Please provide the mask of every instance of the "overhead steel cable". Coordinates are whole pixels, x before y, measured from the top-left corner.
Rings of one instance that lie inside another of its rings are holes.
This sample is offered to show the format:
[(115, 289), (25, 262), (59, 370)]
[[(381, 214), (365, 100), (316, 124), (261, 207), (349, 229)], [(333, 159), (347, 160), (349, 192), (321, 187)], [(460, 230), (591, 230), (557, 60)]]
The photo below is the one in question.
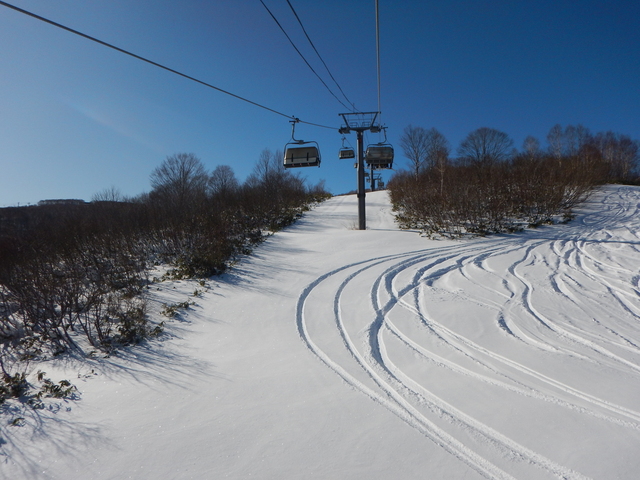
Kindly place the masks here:
[(96, 38), (51, 20), (36, 14), (0, 0), (0, 5), (4, 6), (64, 30), (120, 52), (147, 63), (155, 66), (180, 76), (200, 84), (248, 103), (271, 112), (299, 122), (319, 127), (331, 129), (337, 128), (317, 124), (301, 120), (294, 116), (286, 114), (248, 99), (225, 90), (161, 64)]
[(377, 83), (378, 105), (378, 110), (381, 116), (380, 93), (380, 53), (379, 30), (379, 9), (378, 0), (375, 0), (375, 12), (376, 34), (376, 46), (377, 68)]
[(259, 0), (289, 41), (293, 47), (303, 60), (305, 63), (316, 76), (334, 98), (343, 106), (350, 111), (350, 108), (345, 103), (341, 101), (329, 87), (326, 83), (315, 70), (300, 51), (275, 16), (267, 6), (263, 0)]
[(286, 0), (290, 8), (291, 9), (307, 39), (315, 52), (327, 71), (327, 72), (342, 94), (347, 102), (353, 107), (352, 111), (357, 111), (357, 109), (354, 104), (354, 103), (350, 101), (337, 81), (332, 74), (327, 65), (318, 51), (315, 46), (308, 34), (297, 13), (292, 5), (289, 0)]

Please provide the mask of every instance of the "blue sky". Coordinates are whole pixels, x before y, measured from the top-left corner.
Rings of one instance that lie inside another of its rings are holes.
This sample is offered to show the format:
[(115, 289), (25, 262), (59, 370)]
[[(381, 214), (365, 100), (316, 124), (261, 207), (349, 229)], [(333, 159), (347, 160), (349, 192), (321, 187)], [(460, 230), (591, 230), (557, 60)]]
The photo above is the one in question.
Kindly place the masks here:
[[(546, 134), (554, 124), (582, 124), (593, 131), (612, 130), (640, 140), (640, 34), (636, 24), (640, 15), (639, 1), (401, 1), (380, 0), (381, 92), (382, 121), (388, 128), (388, 140), (396, 146), (396, 167), (407, 165), (397, 142), (407, 124), (438, 128), (455, 148), (470, 131), (483, 126), (500, 129), (510, 135), (518, 148), (529, 134), (545, 142)], [(127, 196), (149, 191), (149, 174), (169, 155), (183, 152), (196, 154), (210, 171), (220, 164), (231, 165), (240, 181), (247, 177), (263, 149), (281, 150), (292, 134), (287, 118), (256, 107), (14, 11), (0, 5), (0, 206), (24, 205), (51, 198), (90, 198), (94, 194), (114, 186)], [(135, 0), (88, 1), (84, 0), (12, 0), (15, 5), (299, 119), (338, 128), (345, 108), (335, 100), (299, 57), (259, 0)], [(320, 53), (350, 100), (362, 111), (377, 110), (377, 98), (374, 0), (290, 0)], [(322, 179), (335, 195), (355, 189), (356, 180), (352, 162), (336, 159), (342, 137), (334, 130), (299, 124), (295, 137), (319, 142), (324, 159), (320, 168), (298, 169), (312, 184)], [(264, 0), (326, 83), (337, 91), (304, 37), (285, 0)], [(369, 135), (368, 142), (379, 142), (378, 135)], [(354, 133), (346, 138), (355, 146)]]

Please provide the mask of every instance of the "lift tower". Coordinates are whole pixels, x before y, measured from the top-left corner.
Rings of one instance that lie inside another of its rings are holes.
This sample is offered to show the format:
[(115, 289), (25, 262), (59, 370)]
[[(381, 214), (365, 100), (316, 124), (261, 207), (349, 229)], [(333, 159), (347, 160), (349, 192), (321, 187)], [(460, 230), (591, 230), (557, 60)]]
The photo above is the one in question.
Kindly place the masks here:
[(381, 129), (380, 125), (376, 125), (375, 122), (379, 112), (361, 112), (357, 113), (346, 113), (338, 114), (344, 119), (344, 125), (339, 129), (339, 133), (345, 135), (355, 131), (357, 134), (357, 190), (358, 206), (359, 230), (366, 230), (365, 190), (365, 170), (364, 159), (363, 132), (369, 130), (373, 133), (378, 133)]

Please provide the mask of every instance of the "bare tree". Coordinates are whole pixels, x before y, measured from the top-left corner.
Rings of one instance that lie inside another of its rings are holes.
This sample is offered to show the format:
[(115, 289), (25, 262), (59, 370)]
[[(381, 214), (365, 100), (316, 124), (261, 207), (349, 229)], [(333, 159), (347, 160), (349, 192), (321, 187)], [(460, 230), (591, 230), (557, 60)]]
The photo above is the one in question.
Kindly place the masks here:
[(120, 190), (114, 186), (103, 190), (93, 195), (91, 201), (94, 202), (122, 202), (127, 201), (127, 198), (121, 194)]
[(269, 178), (277, 172), (284, 172), (283, 166), (281, 160), (283, 156), (281, 151), (272, 152), (269, 148), (263, 149), (255, 166), (253, 173), (263, 182), (268, 182)]
[(564, 149), (563, 153), (567, 156), (572, 156), (576, 154), (578, 150), (578, 144), (576, 127), (572, 125), (565, 126), (564, 136), (563, 134), (564, 146), (563, 144)]
[(185, 209), (191, 203), (202, 200), (206, 194), (209, 177), (200, 159), (193, 154), (181, 153), (167, 157), (160, 166), (153, 171), (150, 177), (150, 181), (153, 189), (152, 196), (159, 198), (171, 206), (181, 210)]
[(547, 135), (547, 139), (549, 146), (549, 153), (558, 160), (562, 157), (568, 157), (577, 155), (583, 147), (590, 141), (591, 135), (588, 129), (582, 125), (578, 124), (577, 126), (569, 125), (563, 129), (559, 123), (552, 127)]
[(540, 151), (540, 143), (538, 139), (532, 136), (527, 136), (524, 141), (522, 149), (527, 159), (532, 160), (539, 156), (541, 152)]
[(245, 182), (248, 186), (253, 187), (259, 186), (268, 191), (278, 188), (284, 180), (296, 176), (285, 169), (282, 162), (283, 152), (278, 149), (275, 153), (267, 147), (261, 153), (257, 162), (252, 172)]
[(575, 135), (577, 143), (578, 150), (582, 149), (591, 139), (592, 135), (589, 129), (580, 124), (575, 127)]
[(449, 162), (450, 146), (448, 141), (436, 128), (432, 128), (426, 132), (426, 152), (425, 161), (427, 168), (435, 170), (438, 174), (440, 178), (440, 193), (443, 194), (445, 172)]
[(504, 132), (495, 129), (482, 127), (470, 133), (462, 142), (458, 150), (458, 154), (464, 162), (470, 165), (489, 166), (506, 160), (512, 155), (513, 142), (511, 138)]
[(564, 149), (563, 142), (563, 130), (561, 124), (557, 124), (552, 127), (547, 135), (547, 141), (549, 145), (549, 153), (554, 157), (558, 159), (562, 157)]
[(611, 181), (623, 181), (630, 180), (632, 175), (638, 167), (638, 163), (640, 159), (640, 143), (631, 139), (628, 135), (618, 134), (611, 131), (600, 132), (593, 137), (593, 142), (599, 151), (609, 170), (609, 176)]
[(227, 165), (219, 165), (212, 172), (209, 182), (209, 187), (212, 194), (216, 195), (227, 196), (237, 191), (239, 185), (232, 168)]
[(448, 160), (450, 148), (448, 140), (436, 128), (432, 128), (426, 131), (425, 140), (425, 151), (426, 153), (424, 159), (427, 168), (437, 168)]
[(416, 178), (422, 168), (428, 152), (427, 140), (428, 136), (427, 132), (424, 128), (408, 125), (404, 130), (403, 134), (400, 139), (400, 145), (403, 150), (405, 156), (410, 162), (412, 170)]

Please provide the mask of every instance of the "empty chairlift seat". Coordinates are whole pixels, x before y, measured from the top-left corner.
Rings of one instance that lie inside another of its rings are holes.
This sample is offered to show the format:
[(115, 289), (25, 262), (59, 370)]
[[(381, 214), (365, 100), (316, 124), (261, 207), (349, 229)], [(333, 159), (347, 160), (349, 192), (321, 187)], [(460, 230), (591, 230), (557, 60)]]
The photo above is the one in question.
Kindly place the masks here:
[(355, 158), (355, 153), (354, 149), (344, 147), (346, 148), (341, 148), (339, 151), (339, 159), (351, 159)]
[(321, 161), (319, 148), (316, 142), (300, 144), (287, 144), (284, 156), (284, 168), (319, 166)]
[(376, 168), (385, 168), (389, 169), (392, 168), (394, 153), (393, 147), (388, 144), (377, 144), (368, 146), (365, 156), (365, 160), (368, 166)]

